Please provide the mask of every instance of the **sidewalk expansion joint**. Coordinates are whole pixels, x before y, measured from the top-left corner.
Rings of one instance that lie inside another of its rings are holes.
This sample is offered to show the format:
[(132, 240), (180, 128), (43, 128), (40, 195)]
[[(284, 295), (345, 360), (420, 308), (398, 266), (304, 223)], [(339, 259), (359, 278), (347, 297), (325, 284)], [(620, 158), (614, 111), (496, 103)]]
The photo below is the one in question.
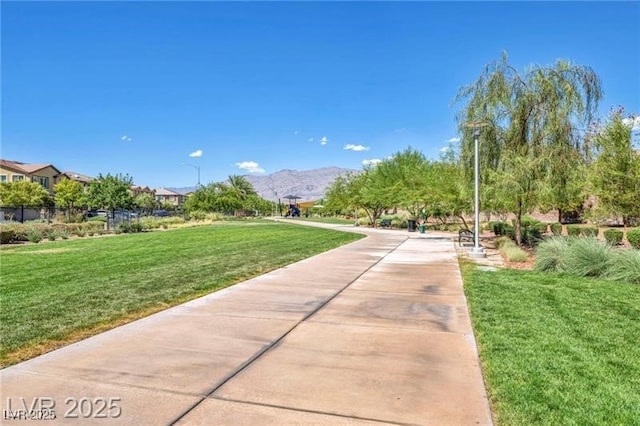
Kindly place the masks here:
[(253, 406), (264, 407), (279, 409), (290, 411), (338, 417), (344, 419), (348, 419), (386, 424), (390, 425), (405, 426), (420, 426), (412, 423), (406, 423), (394, 421), (373, 418), (350, 415), (345, 414), (308, 409), (264, 403), (249, 401), (233, 399), (216, 396), (208, 397), (208, 398), (226, 402), (251, 405)]
[(214, 393), (260, 358), (266, 353), (277, 346), (300, 325), (313, 316), (325, 306), (339, 295), (345, 290), (373, 268), (382, 262), (388, 256), (393, 253), (410, 238), (406, 237), (398, 243), (379, 259), (368, 267), (330, 297), (317, 306), (315, 309), (308, 313), (277, 339), (270, 344), (266, 345), (229, 374), (221, 379), (213, 388), (210, 392), (203, 397), (173, 421), (169, 423), (170, 426), (176, 424), (203, 402), (208, 397), (212, 397)]

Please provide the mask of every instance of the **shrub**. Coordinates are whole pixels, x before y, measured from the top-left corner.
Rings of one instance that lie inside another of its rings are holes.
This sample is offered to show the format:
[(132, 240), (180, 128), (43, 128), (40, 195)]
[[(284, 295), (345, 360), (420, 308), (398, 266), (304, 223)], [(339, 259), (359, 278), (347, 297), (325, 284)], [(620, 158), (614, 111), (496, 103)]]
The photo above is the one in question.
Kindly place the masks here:
[(358, 220), (358, 225), (363, 226), (369, 226), (371, 223), (370, 219), (366, 216), (364, 217), (360, 217)]
[(535, 250), (535, 262), (534, 267), (536, 271), (551, 272), (563, 272), (566, 268), (566, 258), (569, 245), (567, 239), (560, 237), (552, 237), (540, 243)]
[(46, 236), (48, 240), (53, 241), (54, 241), (57, 239), (58, 235), (58, 231), (54, 230), (53, 230), (49, 232), (48, 232)]
[(502, 236), (507, 234), (507, 230), (509, 226), (507, 223), (499, 221), (495, 221), (497, 222), (490, 222), (490, 225), (491, 229), (496, 236)]
[(613, 250), (609, 245), (600, 241), (592, 237), (581, 237), (573, 239), (569, 243), (569, 247), (566, 258), (566, 271), (574, 275), (598, 277), (606, 273), (613, 260)]
[(582, 235), (586, 237), (590, 237), (597, 238), (599, 231), (597, 227), (582, 227), (581, 230), (581, 235)]
[(512, 244), (513, 246), (513, 242), (510, 238), (506, 236), (503, 236), (496, 238), (495, 241), (496, 248), (498, 249), (502, 248), (505, 244)]
[(633, 249), (628, 250), (620, 250), (616, 252), (611, 265), (606, 275), (606, 278), (611, 280), (631, 283), (640, 285), (640, 251)]
[(29, 226), (26, 232), (26, 237), (29, 242), (35, 243), (39, 243), (43, 239), (43, 235), (42, 231), (38, 228), (34, 226)]
[(65, 231), (61, 231), (63, 232), (59, 232), (59, 236), (64, 240), (68, 239), (69, 237), (69, 233)]
[(197, 210), (190, 212), (189, 215), (190, 220), (194, 220), (198, 222), (200, 221), (204, 221), (206, 219), (207, 213), (204, 211), (200, 210)]
[(622, 242), (623, 236), (623, 231), (618, 229), (608, 229), (604, 231), (603, 232), (604, 237), (608, 244), (613, 245), (613, 246), (618, 245)]
[(572, 225), (567, 225), (567, 235), (571, 237), (576, 237), (580, 236), (581, 231), (581, 227), (577, 225), (571, 224)]
[(526, 252), (512, 242), (503, 244), (500, 250), (503, 255), (508, 261), (515, 262), (524, 262), (527, 260), (528, 256)]
[(2, 227), (3, 230), (11, 231), (15, 234), (12, 239), (14, 241), (28, 241), (27, 237), (27, 233), (28, 227), (21, 223), (11, 223), (9, 224), (3, 224)]
[(627, 240), (631, 245), (633, 247), (640, 250), (640, 228), (636, 228), (632, 229), (628, 229), (626, 234)]
[(86, 231), (84, 229), (80, 228), (81, 229), (78, 229), (73, 233), (79, 237), (84, 237), (86, 235)]
[(221, 213), (217, 212), (213, 212), (211, 213), (207, 213), (206, 216), (206, 220), (211, 221), (220, 221), (224, 219), (224, 215)]
[(560, 236), (562, 233), (562, 224), (560, 223), (551, 223), (550, 225), (550, 229), (553, 235), (556, 236)]
[(138, 222), (121, 222), (116, 228), (116, 233), (135, 233), (142, 232), (144, 229), (142, 224)]
[(0, 244), (6, 244), (10, 243), (14, 238), (15, 236), (15, 231), (11, 229), (5, 229), (3, 226), (0, 230)]

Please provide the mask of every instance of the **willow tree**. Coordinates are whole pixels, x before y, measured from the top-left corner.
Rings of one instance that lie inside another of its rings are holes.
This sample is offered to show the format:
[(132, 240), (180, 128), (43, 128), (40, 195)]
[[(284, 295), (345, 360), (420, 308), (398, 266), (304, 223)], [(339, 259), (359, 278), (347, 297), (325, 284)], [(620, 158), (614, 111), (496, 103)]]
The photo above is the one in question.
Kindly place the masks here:
[(466, 170), (467, 180), (471, 181), (473, 170), (474, 144), (474, 128), (479, 127), (480, 157), (483, 198), (489, 191), (500, 205), (515, 216), (515, 239), (521, 244), (521, 220), (523, 215), (529, 213), (541, 204), (544, 187), (560, 192), (566, 189), (562, 179), (558, 179), (558, 170), (570, 170), (557, 165), (569, 162), (570, 156), (581, 155), (585, 151), (579, 130), (590, 122), (602, 95), (600, 81), (596, 73), (588, 66), (577, 65), (565, 60), (559, 60), (551, 66), (532, 65), (521, 73), (509, 64), (506, 52), (501, 59), (486, 66), (476, 82), (460, 89), (455, 101), (466, 103), (457, 118), (460, 131), (463, 136), (461, 159)]
[(608, 121), (595, 135), (594, 148), (595, 159), (589, 166), (589, 180), (592, 193), (598, 200), (597, 209), (605, 215), (622, 217), (624, 226), (628, 226), (632, 218), (636, 220), (640, 217), (640, 151), (635, 150), (632, 141), (632, 129), (624, 123), (622, 110), (619, 111), (613, 111)]

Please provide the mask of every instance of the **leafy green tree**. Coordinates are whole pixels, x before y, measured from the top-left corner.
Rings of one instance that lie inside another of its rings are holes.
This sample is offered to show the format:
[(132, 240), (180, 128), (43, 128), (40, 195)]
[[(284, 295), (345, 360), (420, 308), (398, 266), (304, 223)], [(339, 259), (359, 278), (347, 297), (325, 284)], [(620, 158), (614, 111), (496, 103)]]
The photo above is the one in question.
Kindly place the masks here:
[(137, 195), (134, 199), (134, 205), (138, 208), (144, 211), (149, 211), (153, 210), (156, 206), (156, 201), (152, 193), (145, 192)]
[(104, 177), (101, 173), (98, 177), (90, 182), (87, 188), (86, 197), (87, 202), (90, 207), (105, 209), (109, 211), (114, 216), (116, 209), (129, 209), (135, 204), (130, 190), (133, 180), (129, 175), (118, 174), (114, 175), (108, 174)]
[[(558, 162), (567, 160), (563, 155), (573, 155), (572, 151), (557, 148), (571, 143), (577, 147), (577, 152), (583, 152), (580, 146), (579, 128), (590, 122), (602, 94), (599, 78), (591, 68), (560, 59), (552, 66), (544, 67), (535, 65), (520, 73), (508, 63), (507, 57), (504, 53), (501, 59), (488, 65), (475, 83), (460, 89), (456, 101), (466, 103), (458, 117), (459, 127), (463, 138), (461, 160), (465, 168), (468, 182), (472, 183), (474, 150), (474, 126), (482, 125), (479, 137), (483, 192), (483, 200), (486, 208), (487, 192), (492, 192), (499, 202), (515, 215), (515, 234), (517, 243), (521, 243), (521, 217), (541, 204), (541, 191), (550, 168), (559, 168)], [(555, 188), (563, 188), (560, 182)]]
[(83, 199), (83, 187), (79, 182), (66, 178), (64, 178), (54, 185), (55, 201), (57, 205), (66, 209), (69, 216), (70, 217), (73, 208), (78, 206)]
[(595, 136), (595, 159), (589, 168), (589, 180), (593, 194), (597, 196), (599, 208), (612, 215), (622, 216), (625, 227), (629, 222), (629, 218), (640, 218), (640, 153), (633, 148), (632, 141), (631, 128), (623, 122), (622, 111), (614, 111), (606, 125)]
[(36, 182), (30, 182), (26, 180), (0, 183), (0, 205), (4, 206), (15, 207), (21, 206), (21, 221), (24, 221), (24, 210), (25, 206), (32, 207), (41, 207), (51, 202), (51, 197), (46, 189)]

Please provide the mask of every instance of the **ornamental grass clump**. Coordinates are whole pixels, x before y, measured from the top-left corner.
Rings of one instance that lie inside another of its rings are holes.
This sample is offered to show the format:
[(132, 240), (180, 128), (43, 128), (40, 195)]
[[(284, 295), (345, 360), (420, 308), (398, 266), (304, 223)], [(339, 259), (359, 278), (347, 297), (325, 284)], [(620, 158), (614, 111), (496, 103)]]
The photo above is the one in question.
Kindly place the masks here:
[(515, 262), (519, 263), (524, 262), (528, 259), (527, 253), (519, 247), (510, 239), (506, 239), (496, 243), (501, 253), (507, 260), (511, 262)]
[(606, 273), (613, 262), (613, 252), (611, 246), (592, 237), (583, 237), (574, 239), (569, 242), (569, 246), (566, 255), (566, 272), (579, 276), (584, 276), (599, 277)]
[(640, 250), (630, 249), (632, 250), (621, 250), (616, 252), (610, 267), (605, 276), (607, 279), (615, 281), (627, 282), (640, 285)]
[(567, 239), (562, 237), (552, 237), (540, 243), (535, 250), (535, 262), (534, 266), (535, 270), (543, 272), (564, 272), (566, 268), (566, 258), (569, 245)]

